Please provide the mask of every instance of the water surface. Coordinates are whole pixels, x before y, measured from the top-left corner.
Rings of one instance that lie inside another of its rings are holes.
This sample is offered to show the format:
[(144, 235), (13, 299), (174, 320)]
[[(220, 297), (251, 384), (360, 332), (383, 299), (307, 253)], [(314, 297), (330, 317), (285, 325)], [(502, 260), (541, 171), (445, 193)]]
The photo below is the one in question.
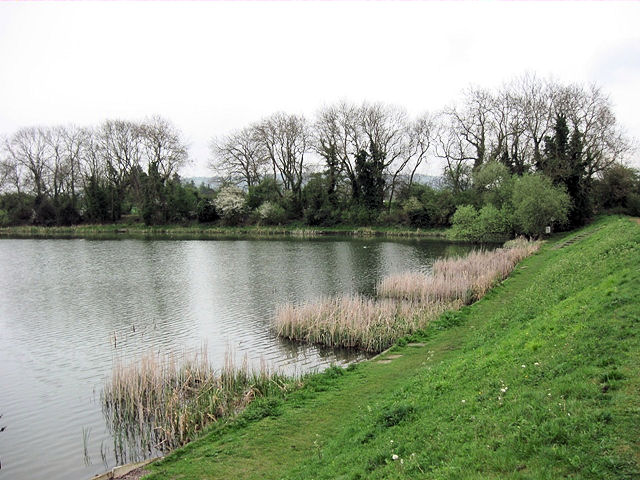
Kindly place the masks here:
[(269, 328), (276, 306), (283, 301), (301, 302), (341, 293), (373, 294), (377, 282), (387, 274), (408, 270), (428, 271), (436, 258), (466, 252), (470, 247), (431, 240), (331, 239), (311, 240), (260, 240), (188, 241), (142, 240), (0, 240), (0, 426), (7, 426), (0, 434), (0, 479), (23, 480), (51, 479), (82, 480), (115, 466), (112, 443), (101, 412), (100, 391), (116, 360), (132, 360), (149, 351), (176, 352), (199, 350), (205, 343), (212, 364), (221, 366), (227, 350), (256, 363), (262, 359), (286, 371), (299, 373), (361, 359), (360, 354), (298, 345), (278, 340)]

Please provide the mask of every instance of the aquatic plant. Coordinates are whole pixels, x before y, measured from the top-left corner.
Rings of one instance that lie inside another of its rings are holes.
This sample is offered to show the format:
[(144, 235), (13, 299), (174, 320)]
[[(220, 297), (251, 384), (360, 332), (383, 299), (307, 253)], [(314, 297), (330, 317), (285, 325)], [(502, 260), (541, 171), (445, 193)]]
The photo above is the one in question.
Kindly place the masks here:
[(210, 423), (237, 413), (249, 404), (254, 397), (266, 395), (273, 391), (288, 388), (284, 377), (272, 371), (263, 363), (260, 369), (249, 369), (246, 356), (240, 366), (236, 366), (232, 354), (227, 354), (224, 366), (218, 371), (210, 365), (206, 352), (203, 348), (201, 353), (181, 356), (148, 353), (137, 362), (129, 364), (117, 362), (101, 396), (103, 411), (114, 440), (114, 449), (118, 461), (136, 460), (149, 454), (169, 451), (192, 440)]
[(276, 313), (274, 328), (280, 337), (309, 343), (320, 344), (332, 347), (350, 347), (372, 352), (384, 350), (399, 338), (421, 328), (444, 311), (456, 307), (454, 303), (448, 302), (421, 304), (405, 301), (396, 301), (387, 299), (377, 300), (358, 295), (347, 295), (298, 305), (290, 303), (279, 306)]
[(274, 319), (274, 329), (279, 336), (287, 339), (335, 347), (351, 347), (373, 352), (382, 351), (400, 338), (423, 328), (432, 320), (447, 310), (456, 309), (481, 297), (497, 282), (505, 278), (519, 261), (536, 251), (540, 243), (517, 239), (494, 251), (474, 251), (464, 257), (450, 258), (436, 261), (431, 274), (409, 272), (390, 276), (382, 280), (377, 287), (378, 299), (355, 295), (336, 297), (298, 305), (290, 303), (279, 306)]
[(476, 250), (463, 257), (449, 258), (436, 261), (430, 274), (418, 272), (407, 272), (387, 277), (380, 282), (377, 287), (377, 292), (380, 297), (414, 301), (422, 303), (443, 302), (458, 300), (466, 304), (470, 303), (480, 298), (497, 282), (506, 278), (518, 262), (537, 251), (540, 244), (520, 238), (506, 243), (503, 247), (492, 251)]

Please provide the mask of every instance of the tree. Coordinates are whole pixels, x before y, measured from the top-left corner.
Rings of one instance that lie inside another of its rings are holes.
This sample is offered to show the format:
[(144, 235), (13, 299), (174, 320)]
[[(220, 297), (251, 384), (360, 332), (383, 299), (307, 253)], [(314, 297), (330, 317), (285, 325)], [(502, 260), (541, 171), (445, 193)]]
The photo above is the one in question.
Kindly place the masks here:
[(600, 208), (610, 210), (615, 210), (626, 213), (630, 215), (640, 215), (640, 172), (636, 169), (631, 168), (621, 164), (615, 164), (610, 167), (600, 174), (600, 178), (595, 182), (595, 198), (597, 203)]
[(248, 189), (258, 184), (268, 168), (269, 158), (263, 144), (260, 140), (256, 126), (249, 126), (231, 133), (218, 139), (213, 139), (210, 144), (211, 158), (209, 166), (220, 174), (227, 180), (231, 182), (245, 185)]
[(18, 176), (22, 177), (21, 181), (18, 177), (15, 182), (19, 190), (20, 185), (24, 185), (32, 191), (36, 198), (36, 202), (41, 202), (48, 190), (48, 172), (47, 139), (46, 130), (42, 128), (31, 127), (19, 129), (5, 141), (5, 150), (8, 164), (7, 169)]
[(562, 226), (566, 224), (571, 201), (563, 187), (555, 186), (549, 178), (541, 174), (525, 174), (514, 181), (511, 203), (512, 203), (514, 224), (517, 232), (532, 236), (539, 236), (543, 234), (546, 226)]
[(170, 121), (158, 116), (154, 116), (140, 124), (138, 132), (141, 140), (141, 159), (148, 165), (155, 164), (155, 167), (163, 182), (168, 180), (183, 166), (188, 162), (188, 150), (181, 133)]
[(142, 170), (140, 166), (142, 151), (141, 138), (138, 127), (134, 122), (119, 120), (107, 120), (100, 125), (95, 134), (95, 140), (92, 146), (96, 149), (94, 154), (104, 172), (108, 187), (109, 203), (109, 216), (112, 221), (118, 220), (123, 212), (123, 204), (127, 190), (131, 192), (138, 204), (142, 204), (142, 189), (139, 178), (139, 174)]
[(554, 128), (554, 135), (545, 138), (545, 151), (538, 168), (549, 177), (555, 184), (564, 186), (572, 202), (569, 214), (569, 224), (575, 227), (583, 224), (592, 214), (590, 198), (591, 192), (591, 178), (587, 170), (587, 164), (584, 158), (582, 135), (575, 126), (570, 137), (566, 117), (562, 114), (558, 114)]
[(470, 149), (468, 142), (466, 142), (459, 131), (451, 121), (451, 117), (440, 115), (438, 118), (438, 124), (435, 136), (435, 156), (445, 160), (443, 172), (446, 187), (456, 194), (466, 190), (469, 186), (473, 167), (471, 163), (474, 159), (473, 153)]
[(274, 179), (282, 184), (284, 189), (292, 193), (296, 207), (300, 209), (302, 202), (302, 186), (305, 170), (305, 156), (309, 151), (311, 139), (311, 133), (305, 117), (280, 113), (276, 113), (255, 126), (257, 138), (264, 149), (271, 163)]

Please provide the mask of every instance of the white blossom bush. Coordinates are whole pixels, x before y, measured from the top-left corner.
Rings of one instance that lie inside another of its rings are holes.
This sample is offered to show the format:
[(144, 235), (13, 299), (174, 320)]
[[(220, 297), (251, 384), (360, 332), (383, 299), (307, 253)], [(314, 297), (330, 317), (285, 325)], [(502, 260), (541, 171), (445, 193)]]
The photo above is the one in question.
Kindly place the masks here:
[(227, 186), (221, 188), (213, 202), (216, 210), (225, 224), (232, 225), (236, 225), (240, 223), (247, 211), (246, 201), (244, 192), (237, 187), (231, 186)]

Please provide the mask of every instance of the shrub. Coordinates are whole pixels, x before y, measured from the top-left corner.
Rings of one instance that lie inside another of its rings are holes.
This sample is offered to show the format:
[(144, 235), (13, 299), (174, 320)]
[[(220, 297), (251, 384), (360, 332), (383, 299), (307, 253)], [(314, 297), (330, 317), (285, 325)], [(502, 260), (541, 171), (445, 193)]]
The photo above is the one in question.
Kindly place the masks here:
[(265, 202), (278, 203), (281, 197), (279, 188), (277, 182), (271, 177), (265, 177), (256, 185), (249, 187), (246, 199), (248, 210), (254, 210), (260, 207)]
[(216, 210), (219, 214), (225, 224), (230, 225), (237, 225), (242, 222), (247, 211), (247, 207), (244, 194), (238, 187), (232, 186), (227, 186), (221, 188), (214, 200), (214, 205)]
[(8, 215), (7, 211), (0, 209), (0, 227), (4, 227), (9, 225), (10, 223), (9, 215)]
[(403, 210), (406, 215), (408, 219), (410, 224), (415, 227), (425, 227), (429, 226), (429, 216), (427, 211), (422, 203), (416, 197), (412, 196), (404, 202), (403, 206)]
[(571, 199), (562, 187), (554, 186), (549, 178), (541, 174), (529, 174), (516, 179), (513, 187), (512, 200), (514, 220), (514, 226), (517, 232), (531, 236), (539, 236), (544, 232), (545, 226), (550, 225), (562, 226), (566, 224), (571, 203)]
[(216, 221), (220, 218), (212, 202), (207, 199), (201, 199), (197, 205), (197, 218), (200, 223), (207, 223)]
[(449, 235), (454, 239), (477, 241), (477, 234), (476, 229), (478, 214), (476, 208), (471, 205), (461, 205), (456, 210), (452, 220), (452, 226)]
[(510, 236), (511, 228), (510, 216), (504, 208), (500, 210), (490, 204), (483, 207), (479, 212), (474, 229), (477, 237), (477, 241), (504, 241)]
[(286, 219), (286, 213), (283, 207), (275, 203), (269, 202), (271, 201), (266, 201), (257, 209), (257, 213), (260, 224), (271, 225), (275, 225), (283, 223)]
[(369, 209), (364, 206), (360, 205), (353, 205), (342, 213), (342, 222), (346, 224), (360, 226), (367, 226), (371, 224), (378, 214), (377, 212)]

